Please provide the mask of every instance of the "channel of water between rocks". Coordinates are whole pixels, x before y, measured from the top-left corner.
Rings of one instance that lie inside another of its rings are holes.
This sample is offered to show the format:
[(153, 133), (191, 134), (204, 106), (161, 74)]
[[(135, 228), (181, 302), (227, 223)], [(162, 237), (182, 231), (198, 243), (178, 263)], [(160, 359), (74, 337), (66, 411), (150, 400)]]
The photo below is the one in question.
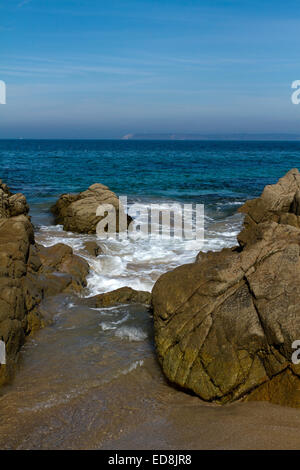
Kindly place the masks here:
[[(17, 374), (13, 383), (0, 390), (0, 448), (7, 449), (221, 449), (241, 448), (246, 449), (299, 448), (300, 415), (297, 410), (264, 403), (238, 403), (221, 407), (204, 403), (198, 398), (172, 387), (165, 379), (156, 360), (153, 337), (152, 318), (144, 305), (122, 305), (108, 308), (94, 309), (81, 306), (76, 296), (64, 294), (44, 300), (43, 309), (54, 318), (53, 324), (41, 330), (26, 342), (23, 348)], [(86, 296), (110, 290), (125, 285), (135, 288), (149, 290), (159, 275), (177, 265), (192, 261), (199, 250), (196, 244), (185, 247), (179, 244), (172, 248), (167, 244), (136, 240), (120, 244), (114, 241), (103, 244), (104, 253), (95, 260), (84, 251), (83, 244), (95, 236), (81, 236), (63, 232), (59, 226), (44, 225), (37, 219), (36, 241), (49, 246), (60, 241), (73, 247), (74, 251), (89, 260), (91, 269)], [(241, 221), (240, 216), (234, 216), (223, 221), (208, 223), (206, 248), (217, 249), (234, 244)]]

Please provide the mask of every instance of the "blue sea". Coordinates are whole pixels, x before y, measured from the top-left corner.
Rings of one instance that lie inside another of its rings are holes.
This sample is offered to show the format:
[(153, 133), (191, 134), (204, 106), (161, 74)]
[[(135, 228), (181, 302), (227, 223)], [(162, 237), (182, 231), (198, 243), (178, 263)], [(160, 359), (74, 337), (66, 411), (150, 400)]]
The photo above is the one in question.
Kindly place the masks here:
[(1, 178), (9, 184), (13, 190), (24, 192), (31, 204), (52, 202), (63, 192), (77, 192), (85, 189), (94, 182), (100, 182), (108, 186), (118, 194), (126, 194), (131, 197), (161, 198), (195, 202), (200, 201), (209, 205), (241, 201), (259, 195), (266, 184), (273, 183), (291, 168), (300, 166), (300, 142), (208, 141), (125, 141), (102, 140), (94, 141), (72, 140), (0, 140), (0, 152)]
[(88, 259), (93, 269), (88, 283), (90, 295), (127, 285), (134, 288), (150, 290), (160, 274), (181, 264), (194, 261), (199, 250), (217, 250), (236, 244), (236, 236), (241, 227), (242, 217), (236, 210), (245, 200), (259, 196), (265, 185), (274, 183), (292, 167), (300, 167), (300, 142), (222, 141), (182, 141), (52, 140), (0, 140), (1, 178), (15, 191), (24, 193), (29, 201), (33, 221), (36, 227), (38, 240), (47, 245), (61, 241), (68, 244), (81, 255), (87, 257), (83, 250), (84, 242), (91, 237), (63, 232), (62, 227), (54, 225), (49, 209), (61, 193), (82, 191), (95, 182), (103, 183), (119, 195), (127, 195), (129, 204), (138, 202), (147, 206), (151, 203), (201, 203), (205, 205), (205, 242), (204, 247), (195, 241), (182, 241), (135, 239), (120, 242), (111, 240), (103, 244), (104, 254), (97, 260)]
[(192, 262), (199, 250), (216, 250), (236, 244), (236, 236), (241, 227), (242, 217), (236, 210), (245, 200), (258, 196), (266, 184), (273, 184), (291, 168), (300, 166), (300, 142), (222, 141), (173, 141), (63, 140), (0, 140), (1, 177), (14, 191), (23, 192), (29, 201), (33, 221), (37, 230), (37, 238), (47, 246), (62, 240), (83, 256), (82, 247), (88, 237), (64, 233), (61, 226), (55, 226), (49, 210), (50, 206), (62, 193), (83, 191), (96, 182), (103, 183), (119, 195), (126, 195), (130, 204), (136, 202), (147, 205), (151, 203), (204, 203), (206, 225), (204, 246), (192, 241), (172, 243), (168, 240), (156, 240), (136, 239), (123, 242), (110, 241), (105, 243), (104, 254), (98, 261), (88, 260), (94, 267), (89, 282), (90, 295), (126, 285), (137, 288), (150, 290), (160, 274), (183, 263)]

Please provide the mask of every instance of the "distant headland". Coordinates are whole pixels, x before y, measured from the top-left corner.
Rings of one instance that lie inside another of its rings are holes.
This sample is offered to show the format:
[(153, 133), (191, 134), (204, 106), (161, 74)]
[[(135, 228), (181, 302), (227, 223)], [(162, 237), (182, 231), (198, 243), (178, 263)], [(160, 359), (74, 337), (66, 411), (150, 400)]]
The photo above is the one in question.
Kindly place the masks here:
[(130, 133), (123, 136), (121, 140), (219, 140), (221, 141), (226, 140), (230, 141), (234, 140), (241, 141), (247, 141), (251, 140), (256, 141), (258, 140), (263, 141), (300, 141), (300, 134), (269, 133), (260, 134), (254, 133), (243, 133), (221, 134), (207, 134), (193, 133), (189, 134), (179, 133)]

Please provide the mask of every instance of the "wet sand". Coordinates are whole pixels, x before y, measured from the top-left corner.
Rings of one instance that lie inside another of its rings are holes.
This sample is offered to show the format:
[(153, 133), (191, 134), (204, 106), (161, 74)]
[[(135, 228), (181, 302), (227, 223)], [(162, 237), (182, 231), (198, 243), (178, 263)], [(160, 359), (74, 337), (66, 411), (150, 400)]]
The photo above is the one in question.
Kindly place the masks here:
[(121, 306), (117, 308), (97, 310), (79, 306), (75, 297), (58, 296), (47, 301), (43, 307), (54, 320), (53, 324), (37, 333), (25, 346), (14, 383), (1, 389), (0, 404), (0, 449), (9, 449), (298, 449), (300, 445), (300, 411), (264, 403), (236, 403), (232, 405), (220, 406), (203, 403), (199, 398), (175, 389), (166, 382), (156, 361), (153, 343), (152, 321), (146, 308), (142, 306)]

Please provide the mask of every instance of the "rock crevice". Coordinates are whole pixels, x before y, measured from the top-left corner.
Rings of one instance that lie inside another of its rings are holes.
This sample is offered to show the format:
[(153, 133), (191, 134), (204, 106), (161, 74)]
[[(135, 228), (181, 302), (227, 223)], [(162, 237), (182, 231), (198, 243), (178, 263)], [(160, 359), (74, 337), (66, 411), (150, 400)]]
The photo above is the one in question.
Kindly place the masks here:
[(246, 202), (240, 210), (245, 214), (244, 226), (238, 237), (239, 246), (219, 252), (199, 253), (195, 263), (182, 266), (161, 276), (153, 288), (151, 302), (154, 316), (155, 338), (158, 357), (164, 372), (170, 381), (197, 394), (206, 401), (224, 403), (240, 399), (264, 399), (293, 406), (300, 406), (300, 396), (297, 390), (300, 385), (300, 366), (291, 363), (293, 341), (300, 338), (300, 173), (294, 168), (274, 185), (265, 188), (260, 198)]

